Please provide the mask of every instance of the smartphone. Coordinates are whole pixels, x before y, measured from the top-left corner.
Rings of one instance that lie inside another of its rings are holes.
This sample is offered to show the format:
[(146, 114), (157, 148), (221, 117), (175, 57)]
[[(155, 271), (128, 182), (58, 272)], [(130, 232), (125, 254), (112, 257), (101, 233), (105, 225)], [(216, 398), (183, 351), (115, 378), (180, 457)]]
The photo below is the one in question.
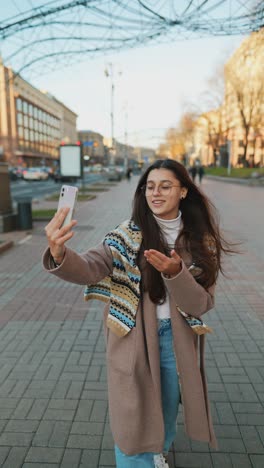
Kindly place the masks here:
[(61, 208), (65, 207), (69, 207), (70, 209), (64, 221), (61, 226), (62, 227), (69, 224), (71, 222), (74, 212), (75, 205), (77, 200), (78, 188), (73, 186), (66, 185), (62, 185), (58, 204), (58, 210)]

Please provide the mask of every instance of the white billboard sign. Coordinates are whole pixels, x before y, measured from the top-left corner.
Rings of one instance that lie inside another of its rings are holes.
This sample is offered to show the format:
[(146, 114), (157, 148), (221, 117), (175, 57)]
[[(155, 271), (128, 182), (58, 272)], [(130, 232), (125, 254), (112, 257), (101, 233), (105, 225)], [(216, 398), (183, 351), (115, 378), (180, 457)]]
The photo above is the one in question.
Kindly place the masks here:
[(80, 145), (65, 145), (60, 147), (60, 173), (62, 177), (71, 177), (82, 178), (82, 149)]

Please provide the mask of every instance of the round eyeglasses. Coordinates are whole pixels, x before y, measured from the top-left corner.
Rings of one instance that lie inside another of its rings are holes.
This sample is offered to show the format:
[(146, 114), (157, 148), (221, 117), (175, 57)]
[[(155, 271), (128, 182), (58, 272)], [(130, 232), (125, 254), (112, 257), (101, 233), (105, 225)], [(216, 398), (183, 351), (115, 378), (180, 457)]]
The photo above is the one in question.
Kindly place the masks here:
[(167, 184), (162, 184), (158, 186), (156, 186), (152, 184), (147, 184), (142, 186), (141, 189), (147, 198), (148, 197), (153, 195), (154, 191), (158, 191), (159, 194), (163, 196), (167, 196), (170, 194), (173, 187), (181, 187), (181, 185), (169, 184), (165, 183)]

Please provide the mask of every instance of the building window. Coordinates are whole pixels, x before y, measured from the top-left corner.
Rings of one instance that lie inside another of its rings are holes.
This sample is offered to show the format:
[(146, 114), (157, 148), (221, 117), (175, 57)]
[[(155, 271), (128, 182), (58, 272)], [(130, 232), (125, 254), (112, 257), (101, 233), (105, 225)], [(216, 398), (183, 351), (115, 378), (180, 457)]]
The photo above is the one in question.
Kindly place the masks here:
[(22, 114), (21, 113), (17, 113), (17, 124), (19, 125), (23, 125), (23, 121)]
[(16, 101), (16, 107), (18, 111), (22, 111), (22, 102), (20, 98), (17, 98)]

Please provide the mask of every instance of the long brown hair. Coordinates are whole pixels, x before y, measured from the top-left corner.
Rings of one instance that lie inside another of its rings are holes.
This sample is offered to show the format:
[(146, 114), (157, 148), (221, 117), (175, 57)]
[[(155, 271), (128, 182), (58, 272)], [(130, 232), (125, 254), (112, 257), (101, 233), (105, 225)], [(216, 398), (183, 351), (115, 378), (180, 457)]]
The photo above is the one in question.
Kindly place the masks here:
[[(140, 227), (143, 236), (142, 249), (155, 249), (168, 255), (167, 247), (160, 228), (153, 215), (147, 203), (145, 195), (143, 190), (150, 172), (155, 169), (166, 169), (171, 171), (182, 186), (188, 189), (186, 197), (180, 201), (180, 208), (182, 215), (183, 227), (175, 243), (175, 250), (179, 252), (180, 245), (190, 253), (194, 263), (200, 268), (202, 272), (196, 279), (203, 287), (208, 288), (215, 283), (219, 272), (222, 271), (221, 252), (230, 253), (234, 252), (229, 244), (220, 233), (217, 213), (215, 208), (208, 198), (206, 197), (192, 181), (185, 167), (178, 162), (170, 159), (158, 160), (148, 168), (139, 180), (134, 197), (133, 203), (132, 220)], [(144, 267), (145, 273), (145, 281), (144, 288), (149, 291), (150, 298), (155, 303), (159, 304), (164, 302), (166, 294), (164, 284), (160, 273), (147, 262)]]

